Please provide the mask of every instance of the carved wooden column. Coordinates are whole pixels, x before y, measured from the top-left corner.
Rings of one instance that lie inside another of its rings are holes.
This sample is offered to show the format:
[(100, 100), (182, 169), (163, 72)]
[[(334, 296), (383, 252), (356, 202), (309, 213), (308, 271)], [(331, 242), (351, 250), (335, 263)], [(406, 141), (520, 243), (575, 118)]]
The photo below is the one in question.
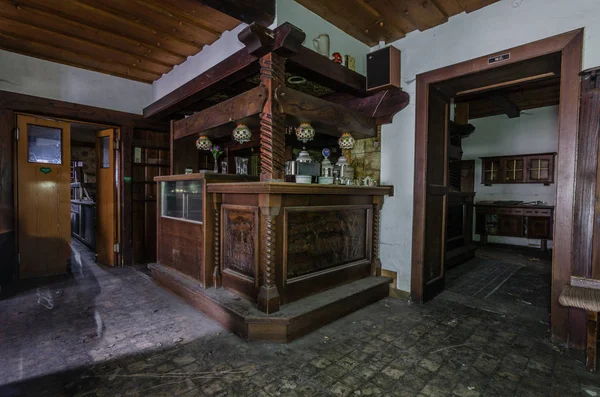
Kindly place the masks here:
[(214, 258), (213, 281), (213, 285), (215, 288), (219, 288), (222, 286), (222, 282), (220, 264), (221, 264), (220, 257), (220, 245), (221, 241), (220, 224), (221, 205), (222, 199), (222, 195), (214, 192), (213, 199), (213, 206), (214, 212), (213, 227), (214, 249)]
[(381, 276), (381, 262), (379, 257), (380, 237), (380, 214), (383, 203), (383, 196), (373, 196), (373, 221), (372, 252), (372, 257), (371, 274), (374, 276)]
[(276, 101), (276, 97), (279, 87), (285, 87), (285, 58), (273, 53), (270, 53), (260, 58), (260, 74), (261, 84), (267, 88), (267, 97), (260, 115), (260, 148), (261, 152), (260, 157), (260, 181), (283, 180), (284, 176), (285, 150), (285, 116), (281, 111)]
[(261, 250), (260, 255), (262, 278), (262, 283), (258, 297), (258, 308), (265, 313), (270, 314), (279, 311), (280, 303), (280, 297), (278, 288), (276, 282), (276, 276), (278, 272), (278, 267), (282, 259), (278, 255), (277, 245), (276, 224), (280, 210), (281, 204), (281, 196), (277, 195), (259, 195), (259, 203), (261, 210)]

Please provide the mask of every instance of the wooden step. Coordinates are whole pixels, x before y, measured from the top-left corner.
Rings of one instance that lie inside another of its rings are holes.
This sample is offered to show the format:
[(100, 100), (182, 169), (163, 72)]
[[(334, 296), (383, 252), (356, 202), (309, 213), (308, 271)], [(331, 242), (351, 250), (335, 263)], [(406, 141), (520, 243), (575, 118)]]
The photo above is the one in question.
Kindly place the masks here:
[(158, 284), (182, 297), (185, 301), (206, 314), (243, 339), (279, 342), (288, 342), (388, 296), (391, 279), (387, 277), (369, 277), (336, 287), (326, 291), (304, 298), (283, 306), (278, 312), (268, 315), (258, 310), (253, 303), (223, 288), (211, 288), (205, 289), (196, 281), (171, 268), (156, 264), (151, 264), (152, 277)]

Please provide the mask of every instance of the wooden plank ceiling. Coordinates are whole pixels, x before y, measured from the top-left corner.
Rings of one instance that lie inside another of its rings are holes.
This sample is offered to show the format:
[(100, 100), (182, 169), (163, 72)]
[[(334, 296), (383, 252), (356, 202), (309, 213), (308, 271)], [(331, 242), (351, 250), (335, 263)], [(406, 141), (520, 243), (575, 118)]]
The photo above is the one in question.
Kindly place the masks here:
[(204, 46), (217, 40), (223, 32), (235, 28), (241, 21), (195, 0), (0, 0), (0, 49), (147, 83), (151, 83), (191, 56), (197, 54)]
[[(416, 30), (423, 31), (447, 22), (449, 17), (465, 12), (469, 13), (496, 2), (500, 0), (294, 0), (352, 36), (370, 46), (377, 45), (381, 39), (389, 43), (404, 37), (408, 33)], [(322, 32), (313, 32), (317, 34)]]

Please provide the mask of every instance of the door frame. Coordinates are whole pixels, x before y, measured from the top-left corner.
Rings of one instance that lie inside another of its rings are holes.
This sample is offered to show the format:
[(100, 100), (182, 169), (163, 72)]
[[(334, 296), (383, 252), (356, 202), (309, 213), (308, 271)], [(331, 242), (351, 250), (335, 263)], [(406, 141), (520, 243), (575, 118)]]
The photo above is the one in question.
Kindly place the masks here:
[[(121, 131), (122, 127), (89, 121), (78, 120), (61, 117), (56, 117), (49, 115), (40, 115), (35, 113), (19, 111), (14, 111), (13, 116), (14, 129), (18, 128), (18, 116), (26, 116), (69, 123), (83, 124), (87, 124), (114, 130), (114, 134), (115, 138), (114, 143), (118, 142), (114, 151), (114, 164), (115, 168), (114, 181), (116, 190), (114, 199), (116, 219), (116, 229), (115, 234), (119, 248), (119, 252), (115, 254), (115, 266), (122, 266), (122, 245), (121, 217), (122, 195), (120, 191), (121, 185), (120, 181), (125, 177), (122, 173), (121, 158), (121, 140), (122, 136)], [(17, 151), (18, 147), (18, 143), (15, 138), (12, 149), (12, 163), (13, 167), (12, 174), (14, 183), (13, 186), (13, 204), (14, 243), (15, 255), (18, 256), (20, 249), (18, 218), (18, 211), (19, 207), (18, 198), (18, 178), (19, 172)], [(16, 278), (19, 279), (20, 275), (20, 264), (17, 259)]]
[[(573, 244), (571, 238), (575, 219), (573, 194), (575, 186), (575, 173), (580, 94), (580, 73), (582, 68), (583, 32), (582, 28), (506, 50), (500, 51), (453, 65), (417, 75), (416, 82), (415, 168), (414, 181), (412, 258), (411, 259), (411, 299), (418, 303), (423, 303), (423, 295), (425, 231), (426, 166), (427, 162), (428, 117), (429, 85), (451, 79), (558, 52), (562, 54), (561, 67), (557, 175), (556, 182), (555, 230), (561, 230), (560, 234), (555, 234), (553, 242), (551, 307), (551, 329), (553, 338), (559, 340), (567, 340), (568, 334), (581, 332), (569, 326), (569, 310), (558, 303), (558, 297), (563, 287), (569, 283), (572, 265)], [(503, 62), (488, 65), (488, 59), (509, 52), (512, 58)]]

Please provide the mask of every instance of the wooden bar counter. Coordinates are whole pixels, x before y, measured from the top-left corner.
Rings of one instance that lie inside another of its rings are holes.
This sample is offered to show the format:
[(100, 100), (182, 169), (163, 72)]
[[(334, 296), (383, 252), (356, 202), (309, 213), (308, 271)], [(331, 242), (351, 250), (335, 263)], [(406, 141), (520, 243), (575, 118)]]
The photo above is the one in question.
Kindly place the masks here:
[[(379, 215), (384, 196), (393, 194), (393, 187), (370, 187), (284, 183), (280, 182), (233, 182), (234, 175), (194, 174), (154, 178), (162, 187), (158, 226), (158, 263), (150, 266), (155, 280), (175, 292), (243, 338), (257, 340), (288, 341), (388, 295), (389, 278), (380, 277), (381, 267), (378, 255), (379, 243)], [(173, 181), (202, 181), (202, 222), (170, 216), (162, 203), (168, 193), (164, 191), (167, 186), (173, 190)]]

